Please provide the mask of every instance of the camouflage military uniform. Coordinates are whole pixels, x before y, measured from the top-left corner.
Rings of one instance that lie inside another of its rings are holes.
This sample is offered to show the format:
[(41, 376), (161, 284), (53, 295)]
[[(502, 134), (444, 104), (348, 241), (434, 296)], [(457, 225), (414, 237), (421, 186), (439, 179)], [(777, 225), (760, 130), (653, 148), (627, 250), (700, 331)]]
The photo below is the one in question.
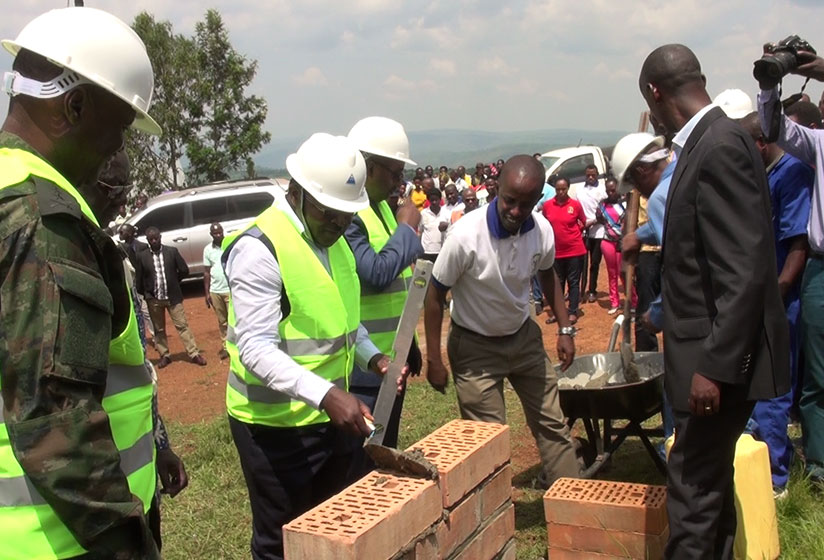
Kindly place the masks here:
[[(152, 558), (158, 556), (146, 525), (140, 501), (131, 494), (111, 432), (107, 416), (101, 405), (106, 383), (109, 344), (112, 332), (121, 332), (131, 312), (122, 269), (114, 243), (82, 215), (79, 205), (69, 194), (50, 182), (31, 175), (26, 181), (0, 190), (0, 370), (5, 420), (14, 455), (38, 491), (88, 552), (87, 558)], [(0, 147), (35, 151), (18, 137), (0, 131)]]

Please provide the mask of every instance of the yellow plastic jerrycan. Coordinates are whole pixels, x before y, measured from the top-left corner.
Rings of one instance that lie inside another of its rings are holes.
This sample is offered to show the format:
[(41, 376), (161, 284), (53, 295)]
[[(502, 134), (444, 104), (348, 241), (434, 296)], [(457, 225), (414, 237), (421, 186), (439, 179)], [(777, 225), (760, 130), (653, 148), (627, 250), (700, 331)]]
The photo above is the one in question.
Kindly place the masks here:
[[(737, 529), (734, 547), (734, 556), (736, 560), (773, 560), (779, 557), (780, 551), (778, 524), (773, 493), (768, 448), (764, 442), (756, 441), (750, 434), (743, 434), (737, 442), (734, 463), (735, 502), (737, 517)], [(668, 455), (674, 441), (674, 436), (666, 440), (666, 450)]]

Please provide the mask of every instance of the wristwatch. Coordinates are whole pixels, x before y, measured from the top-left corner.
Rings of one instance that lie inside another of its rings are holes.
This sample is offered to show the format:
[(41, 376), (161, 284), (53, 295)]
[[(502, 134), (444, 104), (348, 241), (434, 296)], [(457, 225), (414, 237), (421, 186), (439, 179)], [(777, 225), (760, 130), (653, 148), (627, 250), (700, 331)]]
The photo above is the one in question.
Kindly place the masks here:
[(571, 337), (575, 336), (577, 331), (575, 327), (573, 326), (566, 326), (564, 327), (560, 327), (558, 331), (559, 336), (563, 335), (567, 335)]

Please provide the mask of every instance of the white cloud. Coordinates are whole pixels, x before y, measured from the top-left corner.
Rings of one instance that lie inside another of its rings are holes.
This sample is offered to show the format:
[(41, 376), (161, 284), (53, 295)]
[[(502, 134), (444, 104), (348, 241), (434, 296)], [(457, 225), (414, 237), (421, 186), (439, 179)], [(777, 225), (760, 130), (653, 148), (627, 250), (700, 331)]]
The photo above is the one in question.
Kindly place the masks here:
[(395, 90), (404, 89), (409, 89), (414, 87), (414, 83), (411, 81), (400, 77), (394, 74), (392, 74), (384, 80), (383, 85), (388, 88)]
[(497, 84), (496, 89), (501, 92), (518, 95), (532, 95), (538, 92), (538, 85), (532, 80), (525, 78), (521, 78), (518, 80), (502, 80)]
[(429, 62), (429, 66), (433, 71), (441, 76), (453, 76), (456, 72), (456, 66), (454, 61), (448, 59), (432, 58)]
[(487, 58), (483, 58), (478, 61), (478, 67), (480, 71), (488, 75), (501, 76), (510, 76), (518, 72), (518, 67), (510, 66), (504, 59), (497, 55)]
[[(355, 0), (349, 3), (329, 0), (236, 0), (228, 4), (196, 0), (99, 0), (94, 3), (130, 23), (142, 9), (173, 24), (175, 32), (190, 35), (209, 7), (215, 7), (222, 15), (234, 47), (248, 59), (258, 61), (258, 73), (250, 90), (270, 102), (266, 127), (280, 137), (304, 137), (316, 130), (346, 131), (357, 119), (369, 114), (394, 115), (410, 130), (449, 128), (508, 130), (567, 127), (634, 131), (643, 102), (638, 92), (637, 75), (645, 56), (660, 43), (682, 42), (695, 50), (707, 75), (710, 95), (732, 86), (753, 91), (752, 64), (764, 41), (780, 39), (794, 31), (818, 46), (824, 4), (819, 0), (725, 0), (660, 0), (646, 3), (587, 0), (575, 3), (561, 0), (427, 0), (419, 2), (398, 2), (394, 0)], [(0, 38), (15, 37), (25, 23), (55, 4), (55, 0), (24, 0), (0, 20)], [(824, 85), (813, 81), (806, 90), (817, 100)], [(10, 69), (11, 57), (0, 52), (0, 72)], [(786, 90), (796, 91), (802, 81), (795, 77), (787, 79)], [(7, 105), (7, 97), (0, 95), (0, 121)]]
[(317, 67), (312, 66), (305, 69), (303, 73), (293, 76), (292, 81), (298, 85), (311, 87), (316, 86), (326, 86), (329, 82), (321, 70)]

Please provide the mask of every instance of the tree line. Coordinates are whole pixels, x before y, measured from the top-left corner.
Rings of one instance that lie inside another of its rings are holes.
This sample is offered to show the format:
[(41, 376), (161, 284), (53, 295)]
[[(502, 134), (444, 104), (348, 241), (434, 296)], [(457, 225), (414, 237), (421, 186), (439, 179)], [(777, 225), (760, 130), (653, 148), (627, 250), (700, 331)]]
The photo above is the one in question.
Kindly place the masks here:
[[(129, 132), (126, 145), (132, 164), (132, 179), (137, 187), (133, 193), (143, 192), (150, 196), (166, 191), (227, 179), (239, 173), (251, 178), (256, 174), (252, 157), (271, 139), (271, 134), (262, 130), (268, 109), (264, 98), (244, 93), (257, 73), (257, 61), (248, 59), (233, 48), (219, 12), (210, 8), (202, 21), (196, 23), (194, 36), (190, 37), (175, 33), (170, 22), (157, 20), (145, 11), (136, 16), (132, 27), (145, 43), (155, 74), (154, 95), (150, 113), (163, 129), (162, 136), (155, 137), (134, 131)], [(188, 166), (183, 169), (184, 159)]]

